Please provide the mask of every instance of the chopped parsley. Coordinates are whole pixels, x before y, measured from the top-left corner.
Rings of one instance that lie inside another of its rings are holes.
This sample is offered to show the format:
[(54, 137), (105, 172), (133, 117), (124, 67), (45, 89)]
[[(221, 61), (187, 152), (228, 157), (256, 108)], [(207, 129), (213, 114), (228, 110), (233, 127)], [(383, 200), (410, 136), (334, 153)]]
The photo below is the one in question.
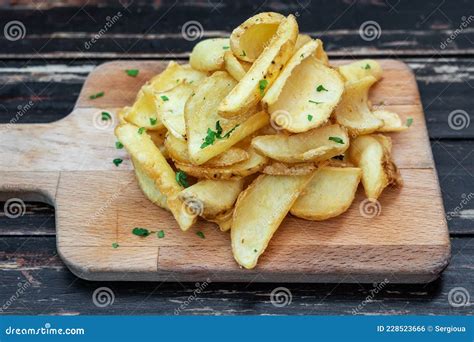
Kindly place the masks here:
[(107, 121), (111, 119), (111, 117), (110, 113), (106, 112), (102, 112), (101, 115), (102, 122), (103, 121)]
[(196, 231), (196, 235), (203, 239), (205, 239), (205, 236), (203, 232), (202, 231), (198, 231), (197, 233)]
[(407, 118), (406, 122), (406, 126), (409, 127), (413, 124), (413, 118), (409, 117), (410, 118)]
[(157, 118), (149, 118), (150, 122), (150, 123), (152, 126), (156, 125), (157, 121)]
[(328, 140), (333, 141), (339, 144), (344, 144), (344, 142), (341, 138), (337, 137), (330, 136)]
[(229, 46), (223, 46), (223, 48), (222, 46), (223, 50), (228, 50), (229, 48)]
[(97, 93), (89, 96), (89, 98), (93, 100), (94, 99), (96, 99), (104, 96), (105, 94), (106, 93), (102, 91), (102, 92)]
[(140, 127), (138, 130), (138, 134), (141, 134), (139, 135), (143, 134), (144, 130), (145, 132), (145, 127)]
[(216, 131), (214, 131), (210, 128), (208, 128), (206, 137), (205, 137), (203, 142), (200, 147), (202, 149), (213, 144), (217, 140), (228, 138), (231, 134), (239, 125), (235, 126), (224, 135), (222, 136), (223, 129), (222, 128), (220, 124), (220, 121), (216, 121)]
[(371, 69), (371, 67), (368, 63), (362, 68), (366, 70)]
[(265, 79), (263, 79), (259, 81), (259, 88), (261, 96), (263, 96), (264, 95), (264, 91), (265, 89), (268, 85), (268, 81)]
[(169, 99), (166, 95), (163, 95), (159, 97), (164, 101), (168, 101)]
[(308, 121), (312, 121), (313, 117), (313, 115), (308, 114), (307, 117)]
[(176, 172), (176, 177), (175, 177), (178, 184), (179, 184), (185, 188), (189, 187), (189, 184), (187, 178), (187, 174), (183, 171), (180, 170)]
[(128, 76), (132, 77), (136, 77), (138, 75), (139, 71), (138, 69), (126, 69), (125, 71)]
[(163, 230), (161, 230), (157, 232), (157, 237), (160, 238), (164, 238), (165, 236), (165, 234)]
[(115, 242), (113, 244), (112, 242), (112, 247), (115, 249), (119, 247), (119, 244)]
[(246, 54), (245, 50), (242, 50), (242, 54), (239, 56), (245, 57), (246, 55)]
[(117, 158), (113, 160), (113, 164), (117, 167), (123, 162), (123, 160), (119, 158)]
[(315, 104), (320, 104), (323, 102), (312, 101), (314, 100), (308, 100), (308, 102)]
[(125, 146), (119, 141), (116, 141), (115, 145), (116, 149), (121, 149)]
[(254, 253), (257, 253), (258, 252), (257, 249), (254, 249)]
[(133, 227), (132, 233), (137, 236), (145, 237), (149, 236), (152, 232), (145, 228), (135, 227), (134, 229)]
[(316, 89), (318, 93), (319, 92), (325, 91), (327, 92), (328, 90), (321, 84), (319, 85), (318, 85)]

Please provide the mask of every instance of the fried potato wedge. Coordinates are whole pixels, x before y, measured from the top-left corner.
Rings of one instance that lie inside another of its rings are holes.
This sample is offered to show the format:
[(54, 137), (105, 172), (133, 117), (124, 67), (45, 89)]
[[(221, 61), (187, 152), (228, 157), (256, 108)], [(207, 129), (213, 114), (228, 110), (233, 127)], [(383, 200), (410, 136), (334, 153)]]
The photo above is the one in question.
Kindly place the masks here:
[(238, 196), (243, 188), (244, 182), (243, 178), (238, 180), (202, 180), (183, 190), (178, 194), (178, 198), (183, 202), (182, 210), (187, 210), (189, 214), (193, 214), (205, 217), (216, 217), (233, 208)]
[(283, 176), (261, 175), (245, 190), (239, 196), (234, 211), (231, 232), (232, 249), (234, 257), (238, 264), (248, 269), (253, 269), (256, 265), (259, 257), (265, 250), (273, 235), (298, 197), (301, 192), (311, 179), (315, 173), (304, 176)]
[(230, 230), (232, 225), (232, 220), (234, 209), (235, 208), (232, 208), (225, 212), (214, 217), (204, 217), (206, 220), (217, 224), (218, 225), (220, 230), (224, 232)]
[(380, 65), (377, 61), (369, 59), (366, 59), (358, 61), (352, 63), (343, 65), (338, 67), (338, 70), (345, 80), (345, 81), (350, 82), (359, 81), (365, 77), (370, 76), (374, 77), (378, 81), (382, 76), (382, 69)]
[(257, 153), (252, 149), (248, 151), (249, 155), (249, 159), (241, 162), (224, 167), (210, 167), (202, 165), (198, 166), (189, 164), (185, 164), (177, 162), (175, 163), (176, 167), (184, 171), (191, 176), (201, 179), (223, 179), (227, 180), (232, 179), (238, 179), (255, 173), (261, 171), (267, 162), (267, 158)]
[(313, 40), (312, 39), (309, 35), (299, 33), (295, 45), (294, 50), (297, 51), (304, 45), (309, 42)]
[(408, 129), (408, 126), (402, 122), (401, 118), (395, 113), (390, 111), (382, 110), (376, 110), (372, 112), (374, 116), (383, 121), (383, 126), (376, 131), (381, 132), (400, 132)]
[(334, 116), (337, 122), (347, 128), (351, 136), (355, 136), (374, 132), (379, 129), (384, 125), (383, 121), (375, 116), (371, 111), (368, 104), (368, 95), (370, 87), (376, 82), (376, 78), (372, 76), (368, 76), (356, 81), (346, 83), (344, 93), (341, 101), (336, 108), (334, 112)]
[(217, 108), (220, 102), (234, 86), (236, 82), (230, 75), (225, 72), (216, 72), (201, 83), (194, 96), (190, 98), (185, 107), (185, 118), (187, 133), (189, 156), (193, 163), (197, 165), (203, 164), (212, 158), (222, 153), (241, 140), (268, 124), (269, 120), (268, 116), (265, 112), (261, 112), (254, 114), (249, 117), (241, 117), (230, 119), (226, 119), (222, 118), (218, 115)]
[(253, 138), (252, 145), (258, 152), (275, 160), (288, 163), (315, 162), (323, 161), (343, 153), (349, 148), (349, 137), (346, 130), (335, 123), (334, 125), (325, 126), (302, 133), (291, 135), (280, 134), (272, 135), (260, 136)]
[(305, 219), (319, 221), (335, 217), (343, 213), (349, 208), (353, 201), (361, 178), (361, 168), (344, 168), (324, 166), (317, 169), (313, 177), (291, 208), (290, 213), (295, 216)]
[(180, 138), (184, 138), (186, 135), (186, 129), (184, 115), (184, 110), (186, 102), (194, 92), (194, 89), (190, 84), (182, 83), (167, 91), (155, 93), (155, 102), (158, 114), (160, 117), (163, 124), (168, 130), (172, 134)]
[(195, 223), (196, 219), (187, 215), (182, 215), (179, 207), (173, 206), (171, 201), (183, 188), (176, 182), (176, 175), (174, 171), (146, 132), (140, 133), (139, 127), (131, 124), (124, 124), (116, 127), (115, 134), (119, 140), (124, 146), (132, 157), (139, 163), (143, 171), (150, 178), (154, 180), (156, 185), (160, 192), (168, 198), (167, 203), (177, 222), (182, 230), (187, 230)]
[[(247, 151), (241, 148), (235, 147), (230, 147), (229, 149), (220, 154), (201, 165), (203, 166), (210, 167), (223, 167), (235, 164), (249, 159), (249, 155)], [(175, 137), (172, 135), (168, 135), (165, 140), (164, 144), (171, 158), (176, 162), (188, 164), (192, 164), (192, 160), (189, 158), (188, 147), (186, 141)]]
[(344, 83), (337, 71), (321, 63), (314, 55), (319, 45), (318, 41), (310, 41), (298, 50), (291, 58), (272, 86), (265, 95), (262, 101), (264, 106), (269, 112), (274, 123), (287, 131), (297, 133), (304, 132), (322, 125), (327, 122), (332, 112), (341, 99), (344, 88)]
[(224, 68), (235, 80), (239, 81), (245, 76), (246, 72), (250, 69), (251, 65), (250, 63), (246, 62), (240, 61), (233, 55), (231, 51), (226, 51), (224, 55)]
[(207, 73), (197, 70), (193, 69), (190, 65), (182, 65), (175, 62), (171, 61), (163, 72), (152, 78), (148, 83), (151, 88), (156, 92), (162, 92), (167, 91), (173, 88), (180, 83), (191, 84), (196, 85), (206, 77)]
[(211, 71), (222, 70), (224, 65), (224, 55), (226, 51), (228, 51), (230, 43), (228, 38), (214, 38), (212, 39), (206, 39), (202, 41), (195, 45), (191, 53), (189, 61), (192, 68), (198, 70), (207, 72)]
[(292, 55), (298, 32), (298, 26), (293, 15), (289, 15), (287, 18), (283, 19), (268, 45), (254, 62), (249, 70), (245, 75), (219, 105), (219, 114), (223, 117), (229, 118), (245, 114), (254, 107), (255, 107), (264, 95), (266, 91), (272, 84), (285, 64)]
[(243, 61), (250, 62), (254, 62), (260, 55), (264, 49), (269, 43), (271, 39), (277, 31), (279, 24), (286, 18), (282, 15), (274, 12), (262, 12), (248, 19), (236, 28), (233, 31), (230, 37), (230, 45), (233, 54)]
[(167, 197), (160, 191), (156, 185), (154, 180), (148, 176), (141, 166), (139, 162), (132, 158), (132, 162), (134, 166), (135, 173), (139, 186), (144, 194), (151, 202), (164, 209), (169, 210), (167, 203)]
[(390, 138), (380, 135), (364, 135), (358, 137), (352, 142), (348, 152), (349, 160), (362, 170), (362, 182), (367, 197), (371, 200), (376, 200), (388, 185), (401, 185), (401, 178), (397, 168), (391, 159), (391, 142)]
[(278, 175), (297, 176), (306, 175), (311, 173), (317, 169), (317, 166), (313, 163), (307, 163), (287, 164), (280, 162), (273, 162), (263, 168), (262, 173), (270, 175)]
[(167, 160), (169, 158), (169, 154), (164, 144), (165, 139), (167, 130), (164, 128), (161, 130), (151, 130), (147, 131), (147, 133), (150, 137), (154, 143), (160, 150), (160, 151)]
[(160, 130), (164, 127), (158, 114), (155, 102), (155, 95), (151, 87), (145, 84), (140, 90), (134, 103), (130, 109), (125, 113), (125, 120), (139, 127), (143, 127), (148, 130)]

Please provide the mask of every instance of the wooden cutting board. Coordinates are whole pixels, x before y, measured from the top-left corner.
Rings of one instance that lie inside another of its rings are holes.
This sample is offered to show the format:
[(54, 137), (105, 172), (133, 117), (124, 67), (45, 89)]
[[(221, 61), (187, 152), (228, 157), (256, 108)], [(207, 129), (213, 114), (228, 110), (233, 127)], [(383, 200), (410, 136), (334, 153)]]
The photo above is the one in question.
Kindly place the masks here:
[[(430, 147), (424, 116), (414, 75), (404, 63), (393, 60), (381, 60), (385, 77), (372, 89), (370, 98), (374, 105), (399, 113), (404, 118), (413, 117), (413, 125), (408, 132), (392, 134), (395, 163), (400, 167), (405, 184), (402, 189), (386, 189), (379, 199), (380, 205), (374, 215), (367, 206), (360, 186), (356, 199), (347, 213), (336, 218), (321, 222), (307, 221), (287, 216), (254, 270), (240, 269), (234, 260), (231, 251), (229, 234), (220, 232), (214, 224), (199, 221), (196, 227), (187, 232), (182, 232), (169, 213), (155, 206), (144, 197), (137, 185), (130, 161), (125, 150), (116, 150), (112, 122), (105, 123), (100, 120), (102, 111), (116, 112), (118, 108), (132, 103), (141, 85), (165, 68), (166, 62), (132, 61), (105, 63), (94, 70), (87, 79), (73, 112), (62, 120), (47, 124), (0, 125), (0, 190), (10, 197), (38, 195), (54, 204), (56, 209), (57, 246), (60, 256), (73, 273), (82, 278), (94, 280), (214, 281), (255, 282), (428, 282), (436, 278), (446, 266), (450, 257), (450, 244), (439, 185)], [(155, 235), (143, 238), (132, 235), (131, 230), (136, 226), (165, 231), (165, 238), (158, 239)], [(125, 73), (124, 69), (140, 69), (138, 77), (132, 78)], [(117, 168), (111, 161), (116, 157), (125, 161)], [(102, 91), (106, 94), (102, 97), (92, 100), (88, 97)], [(205, 240), (195, 234), (198, 230), (204, 232)], [(113, 248), (112, 243), (119, 243), (119, 248)]]

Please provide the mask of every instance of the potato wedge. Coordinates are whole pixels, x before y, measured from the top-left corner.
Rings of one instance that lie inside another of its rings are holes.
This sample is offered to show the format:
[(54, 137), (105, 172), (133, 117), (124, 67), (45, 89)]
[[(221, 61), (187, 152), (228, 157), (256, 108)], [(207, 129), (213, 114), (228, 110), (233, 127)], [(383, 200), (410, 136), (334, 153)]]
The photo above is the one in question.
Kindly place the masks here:
[(262, 101), (264, 108), (268, 110), (274, 123), (287, 131), (297, 133), (304, 132), (322, 125), (327, 122), (332, 112), (341, 99), (344, 88), (344, 82), (336, 71), (324, 65), (314, 55), (319, 45), (318, 41), (310, 41), (297, 51), (291, 58), (272, 86), (265, 95)]
[[(229, 149), (206, 162), (201, 166), (212, 167), (223, 167), (235, 164), (249, 159), (249, 155), (247, 151), (241, 148), (234, 147), (230, 147)], [(189, 157), (188, 148), (186, 141), (175, 137), (170, 134), (166, 138), (164, 144), (171, 158), (175, 161), (180, 163), (189, 164), (193, 164)]]
[(140, 90), (134, 103), (130, 109), (125, 113), (125, 120), (139, 127), (143, 127), (148, 130), (160, 130), (164, 127), (158, 114), (155, 102), (155, 94), (152, 88), (148, 85), (144, 85)]
[(233, 208), (238, 196), (242, 191), (244, 183), (244, 179), (240, 179), (236, 180), (202, 180), (183, 190), (178, 194), (178, 198), (183, 202), (183, 210), (187, 210), (190, 214), (194, 214), (205, 217), (216, 217)]
[(117, 111), (117, 116), (119, 124), (122, 124), (127, 123), (126, 119), (125, 119), (127, 114), (130, 109), (131, 108), (127, 106), (122, 108)]
[(261, 171), (267, 162), (267, 158), (257, 153), (252, 149), (248, 151), (249, 155), (249, 159), (226, 167), (209, 167), (202, 165), (199, 166), (175, 162), (176, 167), (184, 171), (191, 176), (202, 179), (238, 179), (255, 173)]
[(307, 163), (287, 164), (280, 162), (273, 162), (263, 167), (262, 173), (270, 175), (278, 175), (297, 176), (306, 175), (311, 173), (317, 169), (317, 165), (313, 163)]
[(253, 138), (252, 145), (258, 152), (275, 160), (288, 163), (315, 162), (323, 161), (343, 153), (349, 148), (349, 138), (345, 129), (339, 125), (335, 124), (314, 129), (304, 133), (289, 135), (281, 134), (261, 136)]
[[(329, 66), (329, 62), (327, 54), (324, 49), (323, 44), (323, 42), (319, 39), (314, 40), (318, 43), (317, 49), (316, 50), (313, 54), (316, 58), (324, 64)], [(309, 35), (303, 34), (299, 34), (294, 48), (295, 52), (312, 40), (312, 39)]]
[(403, 123), (397, 113), (379, 109), (381, 110), (376, 110), (372, 112), (374, 116), (383, 121), (383, 126), (376, 131), (380, 132), (400, 132), (409, 129), (407, 125)]
[(139, 186), (144, 194), (151, 202), (164, 209), (169, 211), (167, 203), (167, 197), (160, 191), (156, 185), (154, 180), (149, 177), (140, 165), (139, 162), (132, 158), (132, 162), (134, 166), (136, 176)]
[(341, 101), (336, 108), (334, 112), (334, 116), (337, 122), (347, 128), (351, 136), (355, 136), (374, 132), (382, 127), (384, 123), (382, 120), (373, 115), (368, 104), (368, 93), (371, 86), (376, 82), (376, 78), (372, 76), (368, 76), (356, 81), (346, 83), (344, 93)]
[(225, 72), (216, 72), (201, 83), (194, 96), (190, 98), (185, 107), (185, 118), (187, 133), (189, 156), (193, 163), (197, 165), (203, 164), (214, 157), (222, 153), (241, 140), (268, 124), (269, 120), (268, 116), (265, 112), (261, 112), (254, 114), (249, 117), (241, 117), (230, 119), (226, 119), (222, 118), (218, 115), (217, 108), (220, 102), (234, 86), (236, 82), (230, 75)]
[(225, 212), (214, 217), (204, 217), (206, 220), (217, 224), (218, 225), (220, 230), (224, 232), (230, 230), (232, 225), (232, 220), (234, 209), (235, 208), (232, 208)]
[(224, 55), (226, 51), (229, 51), (230, 42), (228, 38), (214, 38), (212, 39), (206, 39), (202, 41), (195, 45), (191, 53), (189, 61), (192, 68), (198, 70), (207, 72), (212, 71), (222, 70), (224, 66)]
[(160, 150), (160, 151), (167, 160), (170, 157), (168, 152), (164, 144), (164, 142), (166, 135), (167, 130), (165, 128), (161, 130), (151, 130), (147, 131), (147, 133), (150, 137), (154, 143)]
[(353, 201), (361, 178), (361, 168), (344, 168), (324, 166), (316, 171), (315, 175), (305, 188), (292, 207), (290, 213), (295, 216), (305, 219), (319, 221), (335, 217), (343, 213), (349, 208)]
[(224, 99), (219, 106), (219, 114), (223, 117), (229, 118), (245, 114), (254, 107), (255, 107), (264, 95), (266, 91), (272, 84), (285, 64), (292, 55), (298, 32), (298, 26), (293, 15), (290, 15), (283, 20), (267, 46), (255, 61), (250, 69), (240, 81)]
[(352, 63), (343, 65), (338, 67), (338, 70), (345, 80), (347, 82), (352, 82), (361, 80), (365, 77), (370, 76), (374, 77), (378, 81), (382, 76), (382, 69), (380, 65), (377, 61), (369, 59), (366, 59), (358, 61)]
[(296, 51), (300, 49), (302, 46), (311, 41), (312, 41), (312, 39), (309, 35), (299, 33), (296, 41), (294, 50)]
[(264, 12), (253, 16), (234, 29), (230, 37), (230, 44), (233, 54), (243, 61), (250, 62), (254, 62), (260, 55), (264, 49), (269, 43), (271, 39), (277, 31), (279, 24), (286, 18), (282, 15), (274, 12)]
[(186, 102), (194, 92), (194, 89), (190, 84), (182, 83), (169, 90), (164, 92), (155, 92), (155, 102), (158, 114), (163, 124), (168, 130), (172, 134), (179, 138), (184, 138), (186, 135), (186, 129), (184, 115), (184, 110)]
[(197, 85), (201, 81), (207, 76), (207, 73), (197, 70), (193, 69), (190, 65), (182, 65), (175, 62), (171, 61), (163, 72), (152, 78), (148, 83), (151, 88), (156, 92), (162, 92), (167, 91), (173, 88), (178, 84), (181, 83)]
[(116, 127), (115, 134), (119, 140), (124, 146), (132, 157), (139, 163), (142, 169), (148, 177), (154, 180), (157, 187), (168, 199), (167, 204), (182, 230), (187, 230), (195, 223), (196, 218), (181, 214), (180, 208), (172, 205), (171, 201), (183, 188), (176, 182), (176, 175), (174, 171), (146, 132), (142, 132), (137, 126), (130, 124), (124, 124)]
[(371, 200), (376, 200), (380, 195), (385, 187), (389, 185), (401, 185), (401, 177), (395, 165), (391, 159), (391, 142), (390, 138), (379, 135), (364, 135), (358, 137), (352, 142), (348, 152), (349, 160), (362, 170), (362, 182), (367, 197)]
[(238, 264), (248, 269), (253, 269), (256, 265), (259, 257), (265, 250), (270, 240), (301, 192), (311, 179), (315, 173), (304, 176), (281, 176), (261, 175), (244, 191), (239, 196), (234, 211), (231, 232), (232, 249), (234, 257)]
[(224, 68), (235, 80), (239, 81), (245, 76), (246, 72), (250, 69), (251, 65), (250, 63), (246, 62), (240, 61), (233, 55), (231, 51), (226, 51), (224, 55)]

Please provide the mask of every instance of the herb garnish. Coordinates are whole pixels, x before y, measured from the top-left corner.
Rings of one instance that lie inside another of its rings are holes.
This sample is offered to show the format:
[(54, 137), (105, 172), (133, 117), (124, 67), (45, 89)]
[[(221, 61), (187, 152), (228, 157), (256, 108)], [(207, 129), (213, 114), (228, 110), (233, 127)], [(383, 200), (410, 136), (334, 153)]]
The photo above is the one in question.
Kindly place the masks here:
[(102, 92), (97, 93), (89, 96), (90, 99), (96, 99), (104, 96), (105, 94), (106, 93), (102, 91)]
[(119, 247), (119, 244), (115, 242), (113, 244), (112, 242), (112, 247), (115, 249)]
[(187, 178), (187, 174), (183, 171), (180, 170), (176, 172), (176, 176), (175, 176), (177, 183), (186, 188), (190, 186), (189, 185)]
[(242, 50), (242, 54), (239, 56), (244, 56), (242, 57), (246, 56), (246, 54), (245, 50)]
[(139, 71), (138, 69), (126, 69), (125, 72), (126, 72), (128, 76), (132, 77), (136, 77), (138, 75)]
[(104, 111), (104, 112), (101, 113), (101, 117), (102, 121), (107, 121), (111, 119), (111, 117), (110, 113)]
[(314, 100), (308, 100), (308, 102), (315, 104), (320, 104), (323, 102), (312, 101)]
[(344, 144), (344, 142), (341, 138), (337, 137), (330, 136), (328, 140), (333, 141), (340, 144)]
[(132, 231), (133, 234), (138, 236), (145, 237), (149, 236), (152, 232), (145, 228), (135, 227)]
[(317, 92), (327, 91), (325, 92), (329, 91), (321, 84), (316, 88)]
[(113, 160), (114, 165), (117, 167), (123, 162), (123, 160), (119, 158), (117, 158)]
[(406, 122), (406, 126), (409, 127), (413, 124), (413, 118), (409, 117), (410, 118), (407, 118)]
[(264, 91), (268, 84), (268, 81), (265, 79), (263, 79), (259, 81), (259, 88), (261, 96), (265, 95), (264, 94)]
[(163, 95), (159, 97), (164, 101), (168, 101), (169, 99), (166, 95)]
[(222, 48), (225, 50), (229, 49), (229, 46), (223, 46)]
[(119, 141), (116, 141), (115, 145), (116, 149), (121, 149), (125, 146)]
[(164, 238), (165, 236), (165, 234), (163, 230), (161, 230), (157, 232), (157, 237), (160, 238)]
[(308, 121), (312, 121), (313, 117), (313, 115), (308, 114), (307, 117)]
[(138, 134), (140, 134), (140, 135), (145, 131), (145, 127), (140, 127), (138, 130)]
[(368, 63), (364, 66), (366, 67), (362, 67), (367, 70), (372, 68), (371, 67)]
[(196, 235), (203, 239), (205, 239), (205, 236), (203, 232), (199, 231), (195, 233), (197, 234)]
[(154, 124), (155, 126), (157, 122), (157, 118), (149, 118), (150, 122), (150, 123), (153, 127)]
[(199, 147), (202, 149), (213, 144), (216, 140), (216, 139), (220, 140), (226, 138), (228, 138), (231, 134), (239, 125), (236, 125), (223, 136), (222, 135), (223, 130), (220, 124), (220, 121), (216, 121), (216, 131), (214, 131), (210, 128), (208, 128), (206, 137), (205, 137), (203, 142), (201, 146)]

